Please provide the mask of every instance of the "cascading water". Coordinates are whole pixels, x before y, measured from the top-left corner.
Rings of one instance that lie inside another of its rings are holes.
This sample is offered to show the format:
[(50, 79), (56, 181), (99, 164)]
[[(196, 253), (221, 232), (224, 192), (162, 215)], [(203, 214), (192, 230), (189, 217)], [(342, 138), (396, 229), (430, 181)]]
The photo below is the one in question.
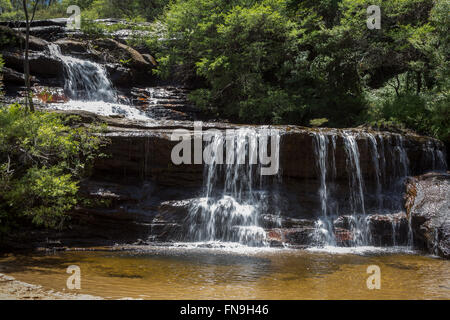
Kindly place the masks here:
[(49, 50), (51, 55), (63, 62), (66, 74), (65, 90), (71, 99), (78, 100), (93, 101), (116, 102), (117, 98), (116, 93), (108, 77), (105, 69), (102, 65), (86, 60), (76, 58), (69, 56), (63, 55), (59, 46), (55, 44), (49, 44)]
[[(314, 137), (315, 147), (315, 151), (317, 155), (317, 162), (318, 166), (320, 183), (319, 192), (321, 211), (321, 218), (316, 223), (316, 229), (314, 242), (317, 243), (321, 242), (323, 237), (325, 238), (325, 242), (331, 245), (335, 244), (333, 229), (333, 219), (330, 219), (328, 209), (329, 202), (327, 184), (327, 168), (328, 150), (329, 140), (328, 136), (319, 131)], [(333, 146), (335, 146), (335, 140), (333, 140)]]
[[(261, 165), (257, 160), (257, 145), (259, 140), (261, 146), (261, 133), (255, 129), (240, 129), (230, 136), (225, 137), (219, 133), (212, 136), (208, 147), (211, 152), (209, 163), (204, 165), (204, 187), (203, 196), (197, 199), (191, 204), (187, 223), (190, 227), (189, 234), (189, 241), (224, 242), (235, 242), (252, 246), (267, 246), (266, 233), (259, 222), (261, 216), (266, 210), (269, 197), (274, 195), (268, 192), (267, 183), (263, 183), (264, 178), (261, 174)], [(270, 137), (276, 141), (274, 145), (278, 147), (280, 137), (278, 133)], [(225, 164), (222, 151), (226, 144), (226, 159)], [(278, 152), (278, 150), (271, 150), (271, 152)]]
[[(401, 210), (398, 196), (401, 192), (405, 178), (410, 174), (410, 164), (403, 137), (397, 134), (384, 136), (380, 133), (341, 131), (320, 131), (313, 133), (313, 144), (316, 157), (319, 184), (318, 191), (320, 210), (320, 218), (317, 220), (313, 243), (317, 245), (324, 244), (334, 246), (338, 243), (342, 243), (342, 239), (338, 239), (339, 227), (345, 225), (351, 235), (351, 240), (347, 239), (343, 242), (355, 246), (366, 246), (372, 243), (369, 220), (367, 214), (367, 203), (371, 203), (370, 210), (379, 214), (385, 212), (397, 212)], [(335, 191), (336, 177), (336, 142), (339, 138), (346, 158), (346, 167), (348, 183), (348, 190), (343, 190), (348, 197), (340, 200), (344, 210), (334, 203), (339, 196)], [(442, 151), (429, 141), (423, 147), (425, 152), (432, 167), (437, 170), (445, 170), (446, 166), (445, 157)], [(370, 192), (366, 189), (365, 177), (362, 172), (360, 150), (356, 140), (358, 136), (366, 140), (367, 154), (371, 157), (366, 160), (371, 169), (372, 184), (373, 188)], [(396, 234), (398, 227), (398, 221), (392, 221), (393, 244), (396, 245)], [(408, 247), (413, 245), (411, 224), (409, 220)], [(387, 179), (388, 167), (392, 171)], [(341, 225), (336, 228), (336, 223)], [(368, 191), (370, 196), (366, 197)], [(392, 194), (398, 195), (394, 198)], [(337, 219), (341, 213), (341, 218)]]
[(367, 135), (371, 148), (372, 158), (372, 161), (375, 173), (374, 175), (375, 177), (376, 188), (377, 204), (379, 210), (382, 210), (383, 205), (382, 192), (381, 174), (380, 167), (380, 160), (381, 160), (379, 151), (378, 150), (378, 144), (375, 136), (371, 134)]
[[(343, 131), (340, 136), (343, 140), (344, 148), (347, 160), (347, 166), (349, 186), (348, 193), (349, 197), (348, 204), (350, 211), (347, 218), (350, 229), (354, 237), (352, 242), (356, 245), (366, 245), (369, 241), (368, 237), (369, 233), (366, 218), (364, 191), (364, 182), (361, 171), (360, 160), (360, 156), (355, 137), (352, 133)], [(337, 208), (333, 208), (333, 212), (329, 212), (329, 204), (333, 202), (334, 196), (328, 192), (328, 184), (333, 185), (332, 181), (327, 181), (327, 169), (330, 165), (328, 163), (328, 149), (330, 145), (330, 139), (333, 153), (331, 164), (332, 172), (332, 178), (335, 179), (336, 175), (335, 153), (336, 149), (336, 135), (332, 133), (331, 137), (319, 131), (320, 132), (314, 134), (314, 140), (317, 163), (318, 163), (320, 185), (319, 190), (319, 196), (321, 208), (321, 217), (316, 223), (316, 229), (314, 243), (319, 244), (321, 241), (328, 245), (334, 246), (337, 242), (334, 230), (334, 222), (338, 215)]]
[(117, 94), (109, 78), (105, 68), (100, 64), (91, 61), (80, 59), (62, 54), (60, 47), (52, 42), (48, 47), (50, 55), (62, 62), (65, 70), (65, 84), (64, 88), (65, 92), (71, 100), (67, 103), (50, 105), (50, 107), (57, 109), (74, 110), (81, 110), (88, 111), (105, 116), (116, 115), (124, 116), (131, 119), (146, 121), (151, 120), (145, 114), (132, 106), (117, 103)]

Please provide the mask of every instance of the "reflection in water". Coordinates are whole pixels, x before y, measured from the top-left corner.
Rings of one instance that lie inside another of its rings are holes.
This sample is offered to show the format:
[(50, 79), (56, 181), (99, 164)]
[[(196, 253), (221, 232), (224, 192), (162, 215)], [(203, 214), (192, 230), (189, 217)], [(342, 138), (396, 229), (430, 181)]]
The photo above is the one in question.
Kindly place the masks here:
[[(423, 299), (427, 298), (450, 299), (450, 262), (443, 260), (409, 253), (378, 251), (368, 254), (358, 254), (265, 249), (257, 250), (226, 250), (199, 248), (150, 247), (144, 250), (116, 252), (112, 251), (66, 252), (48, 255), (11, 255), (0, 257), (0, 271), (11, 275), (22, 281), (42, 285), (46, 288), (67, 292), (65, 285), (68, 276), (65, 272), (68, 266), (74, 264), (80, 266), (82, 279), (82, 293), (116, 299), (125, 297), (149, 299)], [(368, 290), (366, 286), (367, 266), (374, 264), (380, 266), (382, 281), (381, 290)]]

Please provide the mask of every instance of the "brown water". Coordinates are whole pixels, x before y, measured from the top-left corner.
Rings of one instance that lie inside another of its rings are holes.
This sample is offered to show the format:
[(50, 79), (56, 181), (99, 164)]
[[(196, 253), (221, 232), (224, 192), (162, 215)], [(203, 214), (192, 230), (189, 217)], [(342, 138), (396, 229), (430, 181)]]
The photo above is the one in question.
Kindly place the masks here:
[[(207, 249), (155, 247), (150, 247), (143, 250), (119, 251), (65, 252), (50, 254), (20, 255), (10, 255), (0, 256), (0, 272), (6, 273), (21, 281), (41, 285), (45, 288), (65, 292), (75, 292), (115, 299), (126, 297), (148, 299), (450, 299), (450, 261), (411, 253), (379, 251), (366, 253), (344, 253), (314, 252), (301, 250)], [(81, 290), (70, 290), (66, 288), (66, 281), (69, 276), (65, 270), (70, 265), (78, 265), (81, 269)], [(369, 290), (365, 282), (369, 276), (366, 272), (368, 265), (379, 265), (381, 272), (381, 290)]]

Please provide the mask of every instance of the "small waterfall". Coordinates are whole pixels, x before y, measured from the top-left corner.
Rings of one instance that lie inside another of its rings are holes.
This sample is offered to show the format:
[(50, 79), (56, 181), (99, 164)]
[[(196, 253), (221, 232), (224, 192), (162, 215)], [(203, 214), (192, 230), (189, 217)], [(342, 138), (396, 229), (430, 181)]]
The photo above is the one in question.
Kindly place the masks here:
[(374, 171), (376, 187), (376, 192), (378, 209), (381, 210), (383, 205), (382, 192), (381, 176), (380, 165), (380, 154), (378, 151), (378, 144), (376, 138), (376, 137), (369, 133), (367, 136), (371, 146), (372, 162), (374, 167)]
[(345, 152), (347, 156), (347, 169), (349, 176), (349, 188), (350, 206), (352, 214), (351, 224), (350, 225), (354, 240), (352, 241), (357, 245), (367, 245), (370, 241), (370, 237), (369, 226), (366, 217), (364, 190), (364, 180), (361, 172), (360, 159), (360, 155), (354, 134), (345, 131), (343, 134)]
[[(252, 246), (267, 246), (266, 233), (259, 223), (259, 219), (262, 213), (267, 211), (270, 193), (266, 190), (268, 183), (260, 173), (261, 165), (257, 164), (258, 142), (264, 141), (257, 129), (239, 129), (234, 135), (225, 137), (219, 132), (211, 136), (210, 143), (205, 149), (210, 151), (210, 160), (204, 166), (204, 188), (202, 197), (194, 200), (190, 207), (187, 223), (190, 227), (189, 234), (189, 241), (207, 241), (236, 242)], [(277, 133), (271, 136), (278, 148), (280, 137)], [(225, 164), (222, 151), (226, 144), (226, 158)], [(271, 152), (278, 152), (278, 150), (271, 150)]]
[(117, 103), (117, 94), (112, 84), (104, 67), (94, 62), (63, 55), (58, 45), (54, 44), (49, 44), (48, 48), (51, 55), (59, 60), (63, 63), (65, 72), (65, 92), (71, 100), (67, 103), (61, 104), (49, 104), (48, 108), (67, 110), (83, 110), (106, 116), (114, 115), (147, 122), (153, 121), (153, 119), (131, 105)]
[(358, 147), (355, 138), (355, 136), (348, 132), (344, 132), (343, 135), (344, 142), (344, 146), (347, 157), (347, 168), (349, 176), (349, 187), (350, 203), (352, 212), (357, 212), (365, 215), (365, 210), (364, 193), (363, 189), (364, 183), (363, 178), (361, 173), (360, 160), (360, 155)]
[[(316, 231), (314, 235), (314, 243), (320, 243), (323, 237), (325, 238), (325, 242), (329, 244), (335, 244), (333, 229), (333, 220), (329, 217), (328, 208), (329, 202), (328, 195), (329, 195), (327, 187), (327, 168), (329, 137), (320, 131), (314, 134), (315, 150), (317, 157), (317, 161), (319, 173), (320, 186), (319, 189), (319, 194), (321, 209), (321, 214), (322, 218), (316, 222)], [(335, 176), (335, 166), (334, 164), (332, 170), (333, 170), (332, 175)], [(334, 152), (333, 151), (333, 165), (335, 161)], [(335, 146), (335, 140), (333, 140), (333, 146)]]
[[(403, 191), (405, 178), (411, 174), (410, 162), (406, 146), (407, 141), (401, 134), (390, 134), (384, 135), (380, 133), (341, 131), (329, 132), (320, 130), (313, 135), (313, 149), (315, 153), (318, 178), (319, 217), (315, 225), (315, 231), (311, 242), (316, 245), (326, 244), (331, 246), (340, 245), (367, 246), (372, 244), (370, 220), (367, 213), (387, 214), (401, 210), (401, 195)], [(439, 170), (446, 170), (445, 154), (435, 141), (429, 140), (422, 147), (424, 154), (424, 166)], [(338, 187), (337, 183), (336, 160), (336, 139), (341, 139), (346, 161), (346, 168), (348, 183), (347, 191), (343, 186)], [(366, 139), (364, 166), (364, 170), (371, 170), (363, 175), (360, 150), (357, 141), (357, 137)], [(398, 245), (397, 241), (401, 220), (392, 219), (392, 237), (394, 246)], [(413, 233), (409, 216), (407, 230), (407, 236), (408, 248), (413, 246)], [(345, 199), (337, 193), (339, 188), (348, 195)], [(344, 212), (339, 212), (337, 203), (342, 203), (344, 207)], [(365, 181), (365, 177), (370, 178), (371, 182)]]
[[(356, 141), (357, 134), (347, 131), (328, 134), (320, 131), (314, 134), (313, 140), (318, 172), (319, 187), (318, 191), (320, 203), (320, 217), (316, 224), (313, 242), (317, 244), (324, 243), (333, 246), (340, 242), (358, 246), (371, 244), (370, 228), (366, 213), (365, 183), (362, 171), (359, 147)], [(367, 138), (367, 151), (370, 156), (370, 164), (374, 171), (373, 176), (375, 187), (375, 196), (377, 212), (381, 213), (384, 209), (383, 192), (383, 183), (386, 184), (386, 173), (387, 163), (385, 157), (384, 141), (382, 135), (377, 136), (371, 133), (356, 133)], [(336, 169), (336, 141), (339, 137), (341, 139), (346, 159), (346, 167), (348, 183), (346, 207), (346, 215), (339, 218), (338, 205), (334, 204), (335, 200), (338, 196), (334, 187), (337, 174)], [(396, 137), (392, 163), (401, 178), (409, 169), (409, 161), (402, 141)], [(342, 241), (340, 234), (347, 238), (344, 230), (348, 228), (353, 240)], [(344, 229), (335, 225), (344, 225)], [(331, 155), (328, 153), (331, 148)]]
[(65, 90), (69, 97), (75, 100), (94, 101), (116, 102), (117, 98), (111, 82), (108, 77), (105, 69), (102, 65), (86, 60), (76, 58), (69, 56), (63, 55), (59, 46), (55, 44), (49, 44), (49, 51), (52, 56), (59, 59), (63, 63), (66, 73), (65, 86)]
[(409, 174), (409, 159), (404, 146), (404, 139), (402, 135), (396, 135), (396, 139), (397, 143), (396, 149), (398, 153), (398, 162), (401, 168), (400, 174), (399, 176), (403, 178), (407, 177)]

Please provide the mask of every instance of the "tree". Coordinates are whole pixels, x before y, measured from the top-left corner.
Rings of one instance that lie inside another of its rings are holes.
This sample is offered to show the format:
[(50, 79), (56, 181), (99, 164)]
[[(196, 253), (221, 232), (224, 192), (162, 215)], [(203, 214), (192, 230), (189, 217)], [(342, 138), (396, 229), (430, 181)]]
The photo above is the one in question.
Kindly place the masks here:
[[(40, 1), (41, 0), (35, 0), (30, 2), (27, 0), (22, 0), (24, 14), (25, 14), (26, 27), (25, 44), (25, 48), (24, 55), (25, 53), (24, 66), (25, 81), (26, 91), (26, 105), (30, 110), (30, 111), (34, 112), (34, 106), (32, 96), (31, 86), (30, 79), (29, 51), (30, 27), (31, 23), (34, 19), (37, 7)], [(30, 5), (32, 9), (31, 18), (28, 10), (29, 10)]]

